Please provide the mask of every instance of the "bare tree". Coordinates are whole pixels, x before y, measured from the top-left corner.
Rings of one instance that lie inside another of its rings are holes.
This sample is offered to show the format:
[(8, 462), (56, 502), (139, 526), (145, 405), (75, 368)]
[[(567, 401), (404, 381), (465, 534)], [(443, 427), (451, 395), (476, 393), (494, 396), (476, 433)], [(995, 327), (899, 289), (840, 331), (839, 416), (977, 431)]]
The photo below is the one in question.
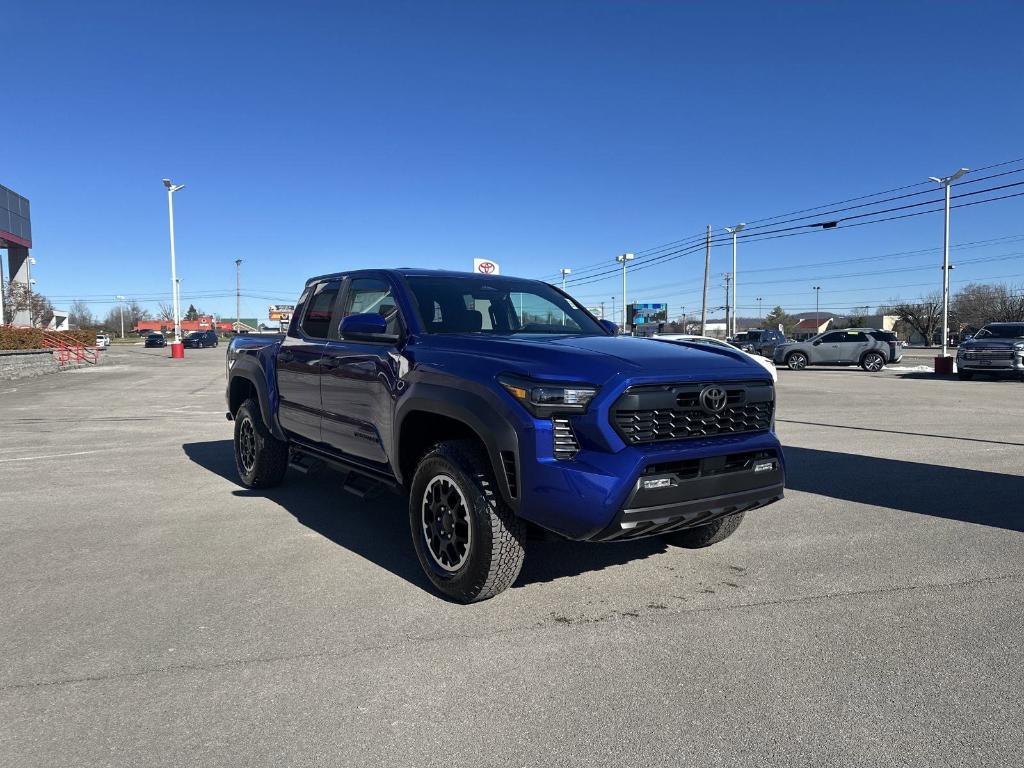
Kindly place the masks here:
[(76, 299), (71, 303), (68, 315), (68, 321), (70, 325), (79, 328), (89, 328), (95, 325), (95, 318), (89, 306), (84, 300)]
[(28, 310), (31, 325), (35, 327), (46, 327), (54, 315), (52, 303), (43, 295), (32, 290), (28, 284), (10, 280), (4, 288), (4, 323), (11, 323), (16, 313)]
[(880, 309), (881, 314), (894, 314), (904, 323), (924, 338), (926, 344), (932, 344), (940, 341), (941, 331), (943, 301), (941, 293), (935, 292), (924, 297), (916, 303), (897, 301), (888, 306)]
[(174, 312), (172, 304), (165, 302), (159, 302), (158, 307), (158, 319), (162, 321), (172, 322), (174, 319)]

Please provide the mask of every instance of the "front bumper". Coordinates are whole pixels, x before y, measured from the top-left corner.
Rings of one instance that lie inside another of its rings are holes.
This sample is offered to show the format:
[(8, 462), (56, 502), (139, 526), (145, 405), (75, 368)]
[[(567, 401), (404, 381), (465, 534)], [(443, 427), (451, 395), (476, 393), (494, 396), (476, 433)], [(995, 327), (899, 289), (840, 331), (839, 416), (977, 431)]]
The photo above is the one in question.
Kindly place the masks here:
[[(549, 459), (531, 451), (550, 444), (551, 432), (536, 431), (533, 440), (520, 440), (521, 477), (518, 516), (570, 539), (602, 541), (633, 539), (707, 523), (718, 517), (767, 505), (783, 497), (785, 468), (781, 447), (775, 435), (770, 431), (630, 446), (614, 453), (587, 449), (586, 442), (573, 460)], [(771, 462), (771, 468), (755, 470), (755, 462)]]

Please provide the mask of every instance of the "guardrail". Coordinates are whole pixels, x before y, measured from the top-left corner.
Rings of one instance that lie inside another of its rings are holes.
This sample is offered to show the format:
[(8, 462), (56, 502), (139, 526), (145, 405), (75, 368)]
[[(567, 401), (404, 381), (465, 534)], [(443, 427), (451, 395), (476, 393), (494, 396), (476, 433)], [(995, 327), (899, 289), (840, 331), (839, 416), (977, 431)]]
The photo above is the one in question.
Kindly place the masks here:
[(88, 347), (74, 340), (70, 340), (59, 332), (43, 330), (43, 347), (53, 349), (58, 363), (62, 368), (73, 362), (80, 363), (97, 364), (99, 361), (100, 349), (95, 347)]

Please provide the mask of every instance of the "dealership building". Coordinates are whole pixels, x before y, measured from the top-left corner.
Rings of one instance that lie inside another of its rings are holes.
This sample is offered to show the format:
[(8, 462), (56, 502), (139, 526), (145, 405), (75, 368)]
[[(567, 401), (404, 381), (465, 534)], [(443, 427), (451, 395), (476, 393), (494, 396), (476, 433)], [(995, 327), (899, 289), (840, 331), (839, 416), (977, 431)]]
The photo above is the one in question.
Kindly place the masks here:
[[(0, 249), (7, 250), (6, 269), (0, 260), (0, 285), (7, 281), (29, 285), (31, 264), (29, 253), (32, 243), (29, 200), (0, 184)], [(15, 313), (13, 320), (14, 325), (28, 325), (30, 321), (29, 313), (27, 309)], [(0, 302), (2, 302), (2, 291), (0, 291)], [(0, 324), (4, 319), (0, 315)]]

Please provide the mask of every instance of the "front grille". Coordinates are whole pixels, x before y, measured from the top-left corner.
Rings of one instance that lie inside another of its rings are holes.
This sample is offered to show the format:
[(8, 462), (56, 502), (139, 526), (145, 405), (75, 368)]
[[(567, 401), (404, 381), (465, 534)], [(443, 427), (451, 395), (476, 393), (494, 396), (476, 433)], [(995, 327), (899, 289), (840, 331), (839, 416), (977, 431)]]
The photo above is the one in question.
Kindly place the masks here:
[(627, 444), (635, 444), (721, 435), (766, 431), (771, 427), (775, 394), (771, 384), (758, 382), (716, 383), (727, 393), (726, 407), (716, 414), (702, 409), (699, 395), (710, 383), (642, 386), (628, 389), (613, 406), (611, 413), (612, 424)]
[(553, 435), (553, 449), (555, 458), (564, 460), (573, 458), (579, 452), (579, 445), (568, 418), (564, 417), (552, 417)]
[(964, 360), (1013, 360), (1014, 354), (1013, 350), (1000, 349), (982, 349), (980, 350), (974, 350), (965, 352), (962, 356)]

